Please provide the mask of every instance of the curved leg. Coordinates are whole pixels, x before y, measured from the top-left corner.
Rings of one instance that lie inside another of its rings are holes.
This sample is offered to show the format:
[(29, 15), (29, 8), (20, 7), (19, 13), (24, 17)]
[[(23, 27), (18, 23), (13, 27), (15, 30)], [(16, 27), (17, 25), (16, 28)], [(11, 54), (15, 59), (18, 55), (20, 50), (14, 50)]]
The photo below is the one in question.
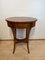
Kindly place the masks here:
[(14, 54), (16, 46), (15, 47), (16, 43), (16, 29), (15, 28), (11, 28), (12, 30), (13, 35), (14, 39), (14, 43), (13, 54)]
[(26, 39), (27, 45), (28, 53), (30, 53), (29, 48), (29, 38), (30, 30), (32, 29), (26, 29)]

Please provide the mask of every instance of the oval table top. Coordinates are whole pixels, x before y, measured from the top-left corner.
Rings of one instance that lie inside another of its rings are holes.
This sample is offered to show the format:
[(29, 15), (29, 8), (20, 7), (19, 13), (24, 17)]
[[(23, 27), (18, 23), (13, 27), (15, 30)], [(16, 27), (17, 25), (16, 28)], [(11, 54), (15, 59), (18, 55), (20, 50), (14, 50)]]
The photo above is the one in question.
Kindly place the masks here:
[(10, 17), (6, 19), (6, 21), (15, 22), (32, 22), (37, 21), (37, 19), (32, 17)]

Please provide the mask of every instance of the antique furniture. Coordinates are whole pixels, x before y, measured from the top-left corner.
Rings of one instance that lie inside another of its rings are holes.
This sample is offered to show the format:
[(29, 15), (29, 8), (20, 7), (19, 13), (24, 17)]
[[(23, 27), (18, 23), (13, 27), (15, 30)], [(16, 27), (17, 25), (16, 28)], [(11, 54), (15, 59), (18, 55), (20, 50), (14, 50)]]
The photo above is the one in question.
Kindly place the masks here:
[[(29, 41), (28, 37), (29, 39), (29, 34), (31, 30), (32, 27), (34, 27), (37, 20), (36, 18), (30, 17), (10, 17), (6, 19), (8, 26), (9, 27), (11, 28), (13, 33), (14, 39), (14, 45), (13, 54), (15, 51), (17, 41), (18, 42), (26, 42), (27, 44), (27, 49), (29, 54)], [(21, 40), (17, 39), (16, 38), (16, 29), (26, 29), (26, 38)]]

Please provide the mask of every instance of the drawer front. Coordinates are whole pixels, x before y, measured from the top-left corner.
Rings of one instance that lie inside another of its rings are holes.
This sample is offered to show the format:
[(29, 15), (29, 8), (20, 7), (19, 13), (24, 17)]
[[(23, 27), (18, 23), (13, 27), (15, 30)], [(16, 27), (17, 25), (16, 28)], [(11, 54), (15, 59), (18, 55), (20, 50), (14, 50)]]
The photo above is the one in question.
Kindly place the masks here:
[(31, 28), (35, 26), (35, 22), (27, 23), (17, 23), (11, 22), (7, 22), (7, 23), (9, 27), (18, 28)]
[(19, 23), (21, 24), (15, 24), (15, 27), (18, 28), (29, 28), (30, 26), (30, 24), (28, 24), (24, 23), (26, 24), (22, 23), (24, 24)]
[(10, 27), (17, 28), (29, 28), (30, 26), (30, 24), (26, 23), (16, 23), (8, 22), (8, 26)]

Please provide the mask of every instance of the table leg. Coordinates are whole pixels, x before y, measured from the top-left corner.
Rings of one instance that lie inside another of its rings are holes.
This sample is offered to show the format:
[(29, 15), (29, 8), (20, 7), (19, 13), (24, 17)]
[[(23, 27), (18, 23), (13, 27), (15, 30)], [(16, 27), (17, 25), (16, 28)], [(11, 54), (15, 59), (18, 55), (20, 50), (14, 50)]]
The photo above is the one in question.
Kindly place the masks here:
[(16, 29), (15, 28), (11, 28), (12, 30), (13, 35), (14, 39), (14, 43), (13, 54), (14, 54), (16, 46), (15, 47), (16, 43)]
[(30, 53), (29, 48), (29, 39), (30, 29), (26, 29), (26, 39), (27, 45), (28, 53)]

